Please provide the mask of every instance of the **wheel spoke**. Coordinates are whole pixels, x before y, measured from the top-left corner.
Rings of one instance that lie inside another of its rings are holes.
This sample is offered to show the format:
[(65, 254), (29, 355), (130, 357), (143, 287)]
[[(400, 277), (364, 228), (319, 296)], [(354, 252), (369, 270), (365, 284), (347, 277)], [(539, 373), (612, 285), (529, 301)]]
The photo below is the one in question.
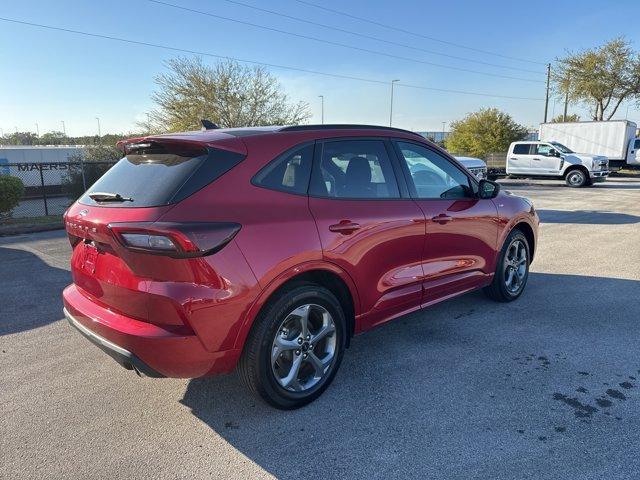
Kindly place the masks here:
[(301, 364), (302, 364), (302, 356), (300, 355), (295, 356), (288, 374), (280, 380), (281, 384), (285, 387), (290, 387), (299, 383), (298, 380), (298, 376)]
[(315, 353), (311, 352), (308, 355), (308, 361), (313, 367), (315, 371), (315, 376), (319, 378), (323, 376), (325, 372), (326, 367), (330, 362), (333, 356), (332, 354), (328, 355), (322, 360), (315, 355)]
[(505, 282), (508, 288), (511, 288), (514, 277), (514, 271), (512, 268), (508, 268), (507, 271), (508, 276)]
[(309, 334), (309, 326), (308, 326), (311, 307), (310, 305), (304, 305), (299, 307), (290, 314), (298, 317), (298, 322), (300, 326), (300, 336), (304, 338)]
[(331, 323), (326, 323), (318, 333), (312, 336), (310, 341), (314, 346), (318, 344), (321, 340), (335, 332), (335, 326)]
[(283, 352), (287, 351), (294, 350), (300, 346), (295, 340), (288, 340), (283, 337), (282, 334), (278, 334), (274, 343), (271, 360), (273, 365), (277, 359)]

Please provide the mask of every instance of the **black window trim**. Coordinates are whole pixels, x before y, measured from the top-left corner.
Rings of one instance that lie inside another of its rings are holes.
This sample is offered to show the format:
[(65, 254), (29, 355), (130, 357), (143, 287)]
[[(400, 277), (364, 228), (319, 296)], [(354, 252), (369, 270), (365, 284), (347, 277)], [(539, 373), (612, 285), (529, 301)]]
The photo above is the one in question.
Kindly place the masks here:
[(335, 137), (316, 139), (316, 145), (310, 179), (310, 185), (314, 177), (314, 173), (319, 166), (322, 156), (325, 143), (331, 143), (339, 141), (378, 141), (382, 142), (390, 161), (399, 193), (399, 197), (375, 197), (371, 198), (363, 197), (356, 197), (352, 198), (346, 197), (335, 197), (311, 194), (309, 185), (308, 192), (309, 198), (313, 198), (336, 201), (406, 201), (411, 199), (406, 181), (404, 177), (401, 173), (400, 167), (396, 153), (391, 144), (389, 137), (377, 136), (340, 136)]
[[(395, 137), (390, 139), (393, 146), (399, 163), (403, 173), (410, 192), (411, 198), (417, 201), (431, 201), (454, 200), (463, 200), (461, 199), (425, 198), (419, 197), (406, 161), (398, 144), (400, 142), (413, 144), (426, 149), (441, 156), (468, 178), (474, 195), (477, 195), (479, 187), (479, 182), (476, 177), (460, 167), (457, 160), (446, 151), (434, 147), (429, 144), (409, 139)], [(477, 199), (477, 197), (466, 197), (463, 199)]]
[[(310, 185), (313, 173), (313, 165), (315, 162), (315, 157), (317, 150), (317, 142), (314, 140), (307, 140), (288, 148), (281, 153), (277, 155), (260, 168), (252, 177), (250, 183), (255, 187), (286, 194), (307, 197), (309, 194)], [(311, 170), (307, 182), (306, 189), (302, 192), (295, 192), (281, 188), (275, 188), (266, 186), (259, 183), (256, 178), (263, 170), (268, 168), (272, 164), (297, 151), (310, 145), (313, 145)]]

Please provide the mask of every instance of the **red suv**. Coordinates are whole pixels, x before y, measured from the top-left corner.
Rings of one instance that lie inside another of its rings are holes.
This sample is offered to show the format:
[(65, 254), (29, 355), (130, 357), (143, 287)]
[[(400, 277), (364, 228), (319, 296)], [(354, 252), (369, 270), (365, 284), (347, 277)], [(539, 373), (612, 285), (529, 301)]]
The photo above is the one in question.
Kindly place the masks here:
[(405, 314), (481, 287), (496, 301), (514, 301), (524, 290), (536, 243), (538, 218), (529, 200), (500, 192), (497, 183), (477, 179), (450, 155), (413, 132), (390, 128), (350, 125), (327, 125), (223, 129), (136, 138), (121, 143), (125, 155), (66, 212), (65, 224), (72, 247), (72, 284), (63, 291), (65, 314), (72, 325), (126, 368), (151, 377), (198, 377), (238, 370), (249, 388), (277, 408), (296, 408), (317, 398), (333, 379), (352, 336)]

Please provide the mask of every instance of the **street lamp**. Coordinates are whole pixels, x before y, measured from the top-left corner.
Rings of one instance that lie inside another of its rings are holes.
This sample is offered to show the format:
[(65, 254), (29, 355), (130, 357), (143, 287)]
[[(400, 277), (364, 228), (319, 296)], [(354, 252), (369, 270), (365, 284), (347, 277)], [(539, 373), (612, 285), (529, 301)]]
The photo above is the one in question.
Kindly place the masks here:
[(323, 95), (319, 95), (319, 97), (321, 100), (321, 124), (324, 124), (324, 97)]
[(394, 83), (400, 81), (399, 79), (395, 79), (391, 81), (391, 88), (390, 107), (390, 116), (389, 124), (390, 128), (392, 126), (393, 108), (394, 88)]
[(99, 139), (101, 136), (100, 119), (99, 117), (95, 117), (95, 119), (97, 120), (98, 134)]

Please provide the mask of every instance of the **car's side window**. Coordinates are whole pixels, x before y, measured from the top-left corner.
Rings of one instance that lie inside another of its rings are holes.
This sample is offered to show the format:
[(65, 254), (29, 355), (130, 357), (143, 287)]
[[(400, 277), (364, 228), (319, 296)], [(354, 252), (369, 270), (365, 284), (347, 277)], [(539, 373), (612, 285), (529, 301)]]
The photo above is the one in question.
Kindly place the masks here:
[(292, 193), (301, 194), (307, 194), (313, 158), (314, 144), (310, 143), (288, 151), (276, 158), (259, 171), (254, 177), (252, 182), (256, 185), (275, 190)]
[(397, 145), (406, 164), (418, 198), (423, 199), (444, 199), (467, 198), (474, 196), (470, 179), (462, 170), (436, 151), (413, 143), (398, 141)]
[(513, 150), (513, 154), (518, 155), (528, 155), (530, 152), (530, 144), (516, 144)]
[(315, 196), (336, 198), (367, 199), (400, 198), (399, 189), (389, 156), (383, 140), (341, 140), (324, 142), (317, 163), (314, 167), (310, 193)]
[(554, 148), (547, 144), (538, 144), (536, 147), (536, 154), (545, 156), (549, 156), (550, 152)]

